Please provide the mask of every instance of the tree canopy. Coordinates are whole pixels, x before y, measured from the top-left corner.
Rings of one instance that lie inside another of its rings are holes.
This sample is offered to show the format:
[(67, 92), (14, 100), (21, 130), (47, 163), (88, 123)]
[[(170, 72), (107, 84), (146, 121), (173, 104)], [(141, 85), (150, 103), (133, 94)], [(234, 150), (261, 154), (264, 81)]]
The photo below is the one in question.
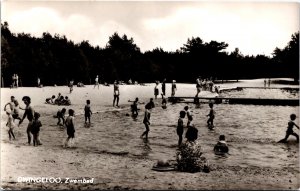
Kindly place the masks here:
[(35, 86), (38, 76), (44, 85), (66, 85), (68, 81), (73, 80), (87, 84), (93, 82), (96, 75), (100, 75), (101, 82), (106, 82), (110, 83), (116, 80), (122, 80), (126, 81), (130, 79), (142, 82), (151, 82), (165, 79), (170, 80), (175, 79), (180, 82), (190, 82), (194, 83), (196, 77), (201, 76), (207, 78), (211, 76), (218, 79), (233, 79), (248, 78), (271, 77), (291, 77), (295, 79), (299, 79), (299, 31), (291, 36), (291, 40), (287, 43), (286, 47), (282, 49), (275, 47), (272, 57), (262, 55), (250, 56), (241, 54), (238, 48), (231, 52), (226, 52), (227, 43), (214, 41), (205, 42), (199, 37), (194, 37), (188, 38), (186, 43), (175, 52), (168, 52), (159, 47), (142, 53), (132, 38), (128, 38), (126, 34), (120, 35), (116, 32), (109, 37), (106, 46), (102, 48), (98, 46), (94, 47), (86, 40), (77, 44), (63, 36), (58, 34), (52, 35), (46, 31), (39, 39), (28, 34), (23, 33), (15, 34), (10, 32), (8, 23), (4, 22), (1, 26), (1, 73), (7, 87), (10, 84), (12, 75), (16, 73), (22, 81), (22, 86)]

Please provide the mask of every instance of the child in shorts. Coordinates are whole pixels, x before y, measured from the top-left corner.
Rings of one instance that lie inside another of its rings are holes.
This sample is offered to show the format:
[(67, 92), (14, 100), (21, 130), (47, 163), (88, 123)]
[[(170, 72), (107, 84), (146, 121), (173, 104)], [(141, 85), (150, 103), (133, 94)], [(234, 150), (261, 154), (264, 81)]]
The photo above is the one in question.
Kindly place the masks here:
[(15, 139), (15, 136), (13, 130), (15, 126), (14, 121), (13, 123), (13, 118), (10, 110), (6, 110), (6, 113), (8, 117), (8, 121), (7, 121), (6, 125), (8, 128), (8, 133), (10, 142), (12, 138)]
[(64, 145), (64, 147), (71, 147), (75, 137), (75, 129), (74, 116), (74, 112), (75, 114), (74, 110), (70, 109), (69, 108), (69, 112), (68, 110), (69, 115), (66, 120), (65, 123), (65, 124), (67, 128), (67, 133), (68, 137), (65, 142)]
[(213, 103), (210, 102), (209, 104), (210, 110), (209, 114), (207, 115), (209, 118), (207, 121), (208, 126), (211, 128), (215, 127), (214, 126), (213, 121), (215, 117), (215, 112), (213, 108)]

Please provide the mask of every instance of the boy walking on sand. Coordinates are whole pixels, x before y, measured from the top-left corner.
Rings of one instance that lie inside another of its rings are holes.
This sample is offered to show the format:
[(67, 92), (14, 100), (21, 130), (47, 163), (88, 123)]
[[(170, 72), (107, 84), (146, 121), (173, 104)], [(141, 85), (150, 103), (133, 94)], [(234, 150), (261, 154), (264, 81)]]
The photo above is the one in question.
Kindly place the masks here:
[(92, 113), (90, 105), (90, 100), (87, 100), (86, 103), (84, 110), (85, 114), (85, 122), (86, 124), (88, 119), (89, 123), (92, 123), (90, 122), (90, 118), (92, 114)]
[[(75, 131), (74, 114), (74, 110), (70, 109), (69, 108), (68, 114), (69, 112), (69, 116), (67, 118), (65, 122), (67, 129), (67, 133), (68, 137), (65, 142), (64, 145), (64, 147), (71, 147), (73, 144), (75, 136)], [(71, 142), (71, 144), (68, 143)]]
[(291, 114), (290, 117), (291, 120), (288, 123), (288, 125), (285, 138), (279, 141), (280, 142), (286, 143), (289, 136), (292, 135), (296, 137), (297, 139), (298, 144), (299, 142), (299, 136), (293, 131), (293, 127), (296, 126), (299, 130), (299, 126), (296, 124), (295, 124), (294, 120), (296, 119), (296, 115), (295, 114)]
[(143, 122), (145, 126), (146, 129), (141, 136), (142, 139), (144, 135), (147, 140), (148, 138), (148, 134), (150, 130), (149, 125), (150, 125), (150, 121), (151, 111), (152, 108), (150, 104), (146, 104), (145, 109), (145, 113)]

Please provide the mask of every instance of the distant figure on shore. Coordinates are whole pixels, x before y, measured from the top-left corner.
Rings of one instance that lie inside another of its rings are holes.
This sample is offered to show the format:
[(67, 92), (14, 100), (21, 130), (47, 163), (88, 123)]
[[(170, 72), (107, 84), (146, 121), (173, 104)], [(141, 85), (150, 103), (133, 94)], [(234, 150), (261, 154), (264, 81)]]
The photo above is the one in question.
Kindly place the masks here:
[(19, 123), (19, 127), (20, 126), (24, 119), (27, 117), (28, 121), (29, 121), (26, 132), (27, 132), (28, 142), (29, 146), (31, 143), (31, 129), (34, 118), (34, 110), (32, 106), (31, 108), (31, 98), (28, 96), (24, 96), (22, 99), (22, 100), (26, 106), (25, 111), (23, 115), (23, 117)]
[(119, 90), (119, 86), (117, 80), (115, 80), (114, 85), (114, 96), (113, 103), (113, 107), (115, 107), (115, 101), (116, 103), (116, 107), (119, 107), (119, 97), (120, 93)]
[(39, 76), (37, 79), (37, 87), (40, 87), (41, 86), (41, 82)]
[(34, 119), (32, 125), (31, 132), (33, 135), (33, 146), (35, 146), (42, 145), (42, 144), (39, 138), (40, 127), (42, 127), (42, 124), (40, 120), (39, 121), (40, 114), (36, 112), (34, 114)]
[(16, 73), (15, 80), (15, 82), (17, 89), (19, 85), (19, 78), (17, 74)]
[(68, 137), (65, 142), (64, 145), (64, 147), (72, 147), (74, 143), (75, 135), (75, 130), (74, 113), (75, 113), (73, 109), (69, 109), (68, 111), (69, 115), (66, 120), (65, 123), (65, 124), (67, 128), (67, 133)]
[(53, 94), (51, 98), (46, 98), (45, 103), (50, 104), (54, 104), (55, 99), (54, 101), (55, 97), (55, 94), (54, 96)]
[(180, 111), (180, 117), (179, 117), (176, 131), (179, 138), (178, 142), (178, 146), (180, 146), (182, 142), (183, 138), (184, 127), (183, 122), (184, 117), (185, 119), (186, 112), (184, 111)]
[(279, 143), (286, 143), (289, 136), (292, 135), (296, 137), (298, 144), (299, 142), (299, 135), (298, 135), (293, 131), (293, 127), (296, 126), (299, 130), (299, 126), (294, 122), (296, 118), (296, 115), (295, 114), (291, 114), (290, 117), (290, 122), (289, 120), (288, 125), (285, 138), (279, 141)]
[(213, 92), (213, 85), (214, 87), (213, 79), (211, 76), (209, 82), (208, 80), (209, 91), (212, 92)]
[(90, 103), (90, 100), (86, 100), (86, 104), (84, 109), (85, 115), (85, 125), (87, 123), (87, 119), (89, 123), (91, 123), (90, 118), (92, 114)]
[(95, 79), (95, 83), (94, 88), (94, 90), (97, 85), (99, 90), (99, 79), (98, 74)]
[(209, 117), (207, 121), (208, 126), (210, 129), (214, 128), (214, 123), (213, 123), (215, 116), (215, 112), (213, 108), (213, 103), (209, 103), (210, 111), (208, 115), (207, 116)]
[(270, 87), (271, 81), (269, 77), (268, 84), (269, 89)]
[[(65, 123), (65, 114), (66, 110), (67, 109), (63, 108), (57, 112), (57, 116), (58, 120), (57, 125), (62, 125), (63, 126)], [(62, 120), (62, 124), (61, 123)]]
[(214, 151), (216, 155), (223, 155), (229, 152), (229, 150), (227, 144), (225, 140), (225, 135), (221, 135), (220, 134), (219, 139), (218, 143), (214, 146)]
[(198, 97), (198, 95), (201, 91), (201, 77), (199, 76), (196, 80), (196, 88), (197, 92), (195, 96), (196, 97)]
[(166, 84), (164, 83), (166, 83), (166, 79), (165, 78), (162, 82), (162, 88), (161, 86), (162, 92), (162, 98), (166, 95), (166, 91), (165, 93), (166, 88)]
[(146, 139), (148, 139), (148, 134), (150, 130), (149, 125), (150, 127), (150, 122), (151, 112), (152, 108), (150, 104), (146, 104), (145, 109), (144, 119), (143, 122), (145, 126), (146, 129), (140, 137), (143, 138), (145, 136)]
[(172, 94), (171, 92), (171, 97), (174, 97), (175, 95), (175, 93), (177, 89), (176, 85), (176, 81), (174, 79), (172, 82), (171, 90)]
[(266, 88), (267, 81), (268, 80), (264, 79), (264, 87)]
[(156, 100), (157, 98), (158, 94), (159, 96), (159, 91), (158, 87), (159, 83), (157, 80), (156, 83), (154, 90), (154, 95)]
[(71, 94), (73, 90), (74, 80), (71, 80), (69, 84), (70, 91), (70, 95)]
[(6, 125), (8, 128), (9, 141), (11, 141), (12, 137), (15, 141), (15, 136), (13, 130), (15, 127), (16, 126), (13, 120), (13, 118), (11, 114), (11, 110), (7, 109), (9, 110), (6, 110), (6, 113), (8, 117)]

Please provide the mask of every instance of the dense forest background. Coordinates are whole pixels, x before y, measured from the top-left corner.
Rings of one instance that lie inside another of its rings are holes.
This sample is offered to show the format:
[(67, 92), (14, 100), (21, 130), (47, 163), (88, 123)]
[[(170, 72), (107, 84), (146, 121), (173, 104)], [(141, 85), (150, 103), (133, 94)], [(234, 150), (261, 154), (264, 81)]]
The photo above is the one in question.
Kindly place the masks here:
[(192, 37), (175, 52), (171, 52), (165, 51), (161, 48), (156, 48), (142, 53), (132, 38), (116, 33), (109, 37), (107, 45), (101, 48), (100, 46), (92, 47), (87, 40), (77, 44), (63, 36), (56, 34), (53, 36), (47, 32), (43, 33), (42, 37), (38, 38), (34, 37), (29, 34), (22, 33), (16, 34), (10, 32), (8, 23), (4, 22), (1, 26), (1, 73), (5, 86), (8, 87), (11, 83), (13, 74), (18, 74), (23, 86), (36, 86), (39, 77), (43, 85), (66, 85), (72, 78), (76, 83), (80, 81), (86, 84), (94, 83), (95, 75), (100, 75), (101, 83), (106, 82), (111, 83), (115, 80), (122, 80), (127, 81), (130, 79), (143, 83), (150, 82), (157, 80), (162, 81), (165, 77), (169, 83), (173, 78), (180, 82), (188, 82), (195, 83), (195, 79), (199, 76), (203, 78), (210, 77), (220, 80), (228, 80), (260, 78), (288, 77), (299, 81), (299, 31), (291, 35), (291, 39), (283, 49), (275, 47), (271, 57), (263, 55), (242, 55), (238, 48), (231, 52), (226, 52), (227, 43), (214, 41), (205, 42), (199, 37)]

